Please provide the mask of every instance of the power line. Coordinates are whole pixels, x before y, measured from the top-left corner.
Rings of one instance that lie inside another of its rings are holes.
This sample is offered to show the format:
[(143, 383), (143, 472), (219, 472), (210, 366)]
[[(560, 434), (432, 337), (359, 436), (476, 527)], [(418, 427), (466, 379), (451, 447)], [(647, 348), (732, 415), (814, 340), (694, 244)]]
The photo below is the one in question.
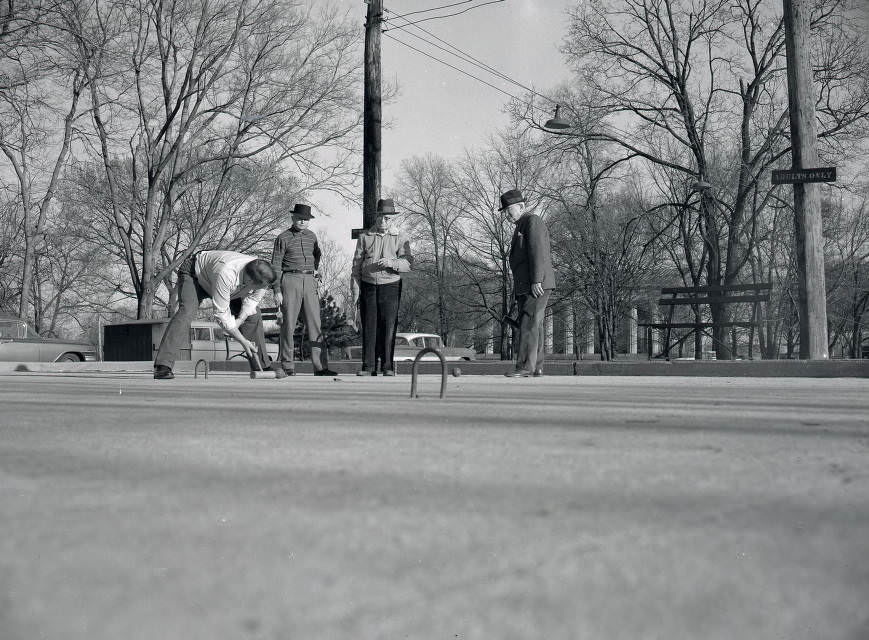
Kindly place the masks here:
[[(506, 0), (490, 0), (487, 2), (473, 6), (458, 12), (431, 17), (421, 19), (410, 23), (411, 24), (433, 20), (442, 19), (462, 14), (474, 9), (476, 9), (491, 4), (504, 2)], [(409, 13), (404, 15), (410, 15)]]
[(478, 77), (424, 51), (386, 33), (384, 33), (384, 36), (427, 57), (470, 77), (520, 102), (533, 106), (533, 104), (522, 99)]
[[(433, 47), (459, 58), (481, 69), (489, 72), (533, 94), (554, 104), (558, 103), (548, 97), (537, 92), (531, 88), (513, 79), (491, 66), (441, 38), (427, 30), (405, 20), (405, 25), (397, 25), (393, 28), (405, 31), (409, 35), (418, 39)], [(430, 41), (425, 38), (407, 30), (407, 26), (413, 26), (418, 30), (423, 32), (459, 53), (448, 50)], [(390, 18), (386, 21), (395, 19)]]
[[(406, 13), (395, 17), (405, 17), (405, 16), (434, 11), (438, 10), (452, 7), (477, 1), (475, 0), (460, 0), (462, 1), (428, 9), (420, 10)], [(384, 9), (385, 13), (388, 10)]]

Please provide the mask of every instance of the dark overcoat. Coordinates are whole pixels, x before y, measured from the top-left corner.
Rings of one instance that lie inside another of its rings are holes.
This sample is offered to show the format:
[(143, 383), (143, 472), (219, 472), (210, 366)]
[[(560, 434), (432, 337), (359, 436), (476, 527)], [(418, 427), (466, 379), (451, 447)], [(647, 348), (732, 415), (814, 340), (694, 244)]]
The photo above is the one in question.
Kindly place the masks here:
[(542, 283), (543, 290), (555, 288), (555, 277), (552, 265), (550, 239), (548, 229), (540, 217), (531, 213), (526, 213), (517, 221), (510, 249), (510, 262), (514, 283), (514, 296), (531, 294), (532, 283)]

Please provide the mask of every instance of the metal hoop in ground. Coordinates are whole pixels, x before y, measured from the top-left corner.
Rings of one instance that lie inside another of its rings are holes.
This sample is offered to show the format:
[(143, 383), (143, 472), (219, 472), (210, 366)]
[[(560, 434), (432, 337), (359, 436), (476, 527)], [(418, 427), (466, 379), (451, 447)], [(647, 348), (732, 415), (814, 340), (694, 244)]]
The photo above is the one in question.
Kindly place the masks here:
[(447, 379), (447, 366), (446, 361), (443, 355), (438, 349), (431, 347), (426, 347), (418, 352), (414, 360), (412, 367), (412, 378), (410, 396), (412, 398), (418, 398), (417, 387), (418, 364), (422, 356), (428, 353), (433, 353), (440, 358), (442, 375), (440, 394), (441, 399), (445, 398)]
[(204, 365), (204, 378), (207, 380), (209, 372), (209, 365), (207, 360), (203, 359), (199, 359), (196, 363), (194, 367), (194, 379), (198, 378), (198, 372), (200, 364)]

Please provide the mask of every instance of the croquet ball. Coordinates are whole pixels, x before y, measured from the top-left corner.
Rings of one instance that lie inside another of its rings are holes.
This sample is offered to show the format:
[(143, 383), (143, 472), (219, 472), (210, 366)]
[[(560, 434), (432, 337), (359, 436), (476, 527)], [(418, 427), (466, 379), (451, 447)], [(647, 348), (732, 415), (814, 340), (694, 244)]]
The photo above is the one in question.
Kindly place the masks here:
[(458, 377), (462, 375), (462, 370), (458, 367), (454, 367), (452, 370), (452, 374), (454, 377)]

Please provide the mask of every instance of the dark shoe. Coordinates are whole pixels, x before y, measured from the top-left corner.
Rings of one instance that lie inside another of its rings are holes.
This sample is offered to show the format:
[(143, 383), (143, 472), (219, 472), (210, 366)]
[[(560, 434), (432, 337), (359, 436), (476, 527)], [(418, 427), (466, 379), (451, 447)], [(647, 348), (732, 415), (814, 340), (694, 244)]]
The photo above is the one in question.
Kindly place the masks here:
[(376, 372), (365, 370), (360, 370), (356, 372), (357, 377), (358, 376), (377, 376)]
[(381, 374), (384, 376), (390, 377), (391, 376), (395, 376), (395, 374), (394, 370), (383, 370)]
[(153, 375), (154, 379), (174, 379), (174, 374), (171, 368), (165, 365), (155, 365)]
[(544, 374), (542, 368), (539, 367), (534, 370), (533, 377), (542, 377)]
[(321, 369), (323, 370), (314, 371), (314, 376), (338, 376), (337, 372), (333, 371), (329, 369)]
[(505, 373), (505, 377), (517, 378), (520, 377), (528, 377), (532, 375), (532, 372), (527, 370), (518, 369)]

